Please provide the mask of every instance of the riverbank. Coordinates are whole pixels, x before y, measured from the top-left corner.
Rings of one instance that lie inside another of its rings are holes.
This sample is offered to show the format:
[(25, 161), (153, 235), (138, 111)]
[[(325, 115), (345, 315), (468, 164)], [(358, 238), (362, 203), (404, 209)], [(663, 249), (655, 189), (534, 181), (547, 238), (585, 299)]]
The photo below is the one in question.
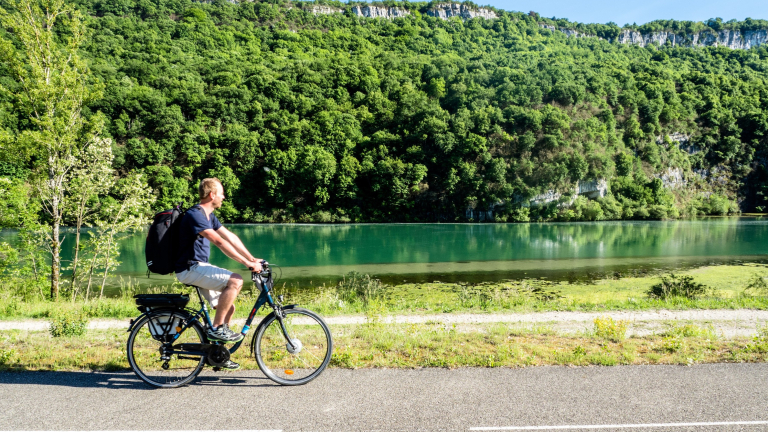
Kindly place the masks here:
[[(678, 277), (689, 276), (694, 283), (703, 285), (706, 289), (696, 298), (672, 297), (665, 299), (649, 297), (648, 291), (669, 274), (660, 272), (636, 276), (616, 275), (610, 278), (587, 282), (552, 282), (545, 279), (526, 279), (479, 283), (445, 283), (437, 281), (431, 283), (387, 285), (368, 275), (348, 275), (337, 285), (306, 286), (290, 288), (280, 284), (275, 286), (275, 294), (285, 294), (285, 304), (299, 304), (327, 316), (339, 316), (356, 314), (401, 315), (418, 315), (438, 313), (520, 313), (562, 311), (586, 312), (659, 310), (740, 309), (768, 310), (768, 289), (747, 288), (757, 280), (765, 281), (768, 276), (768, 265), (746, 263), (739, 265), (705, 266), (676, 273)], [(125, 289), (120, 297), (97, 300), (69, 302), (30, 301), (8, 296), (0, 297), (0, 320), (49, 319), (68, 314), (79, 315), (89, 319), (106, 318), (130, 318), (138, 315), (131, 289)], [(248, 283), (237, 300), (236, 320), (245, 318), (254, 304), (257, 292), (252, 284)], [(153, 292), (190, 292), (187, 288), (178, 283), (154, 288)], [(190, 306), (197, 308), (196, 294), (192, 293)]]
[[(768, 361), (768, 291), (758, 283), (768, 277), (768, 268), (762, 263), (703, 267), (680, 272), (676, 278), (690, 277), (689, 283), (702, 287), (696, 298), (673, 296), (665, 299), (649, 296), (650, 289), (668, 275), (663, 273), (633, 277), (617, 277), (586, 283), (551, 282), (540, 278), (490, 283), (441, 283), (386, 285), (368, 275), (351, 275), (337, 285), (288, 290), (276, 285), (276, 293), (286, 292), (285, 303), (296, 303), (323, 314), (332, 328), (335, 345), (332, 367), (516, 367), (539, 365), (685, 364), (715, 362)], [(0, 299), (0, 370), (126, 370), (125, 350), (128, 319), (139, 315), (129, 291), (119, 298), (83, 302), (25, 302), (10, 298)], [(49, 322), (63, 318), (89, 322), (83, 336), (52, 337), (48, 329)], [(235, 325), (242, 325), (257, 293), (248, 285), (238, 300)], [(256, 369), (248, 341), (235, 359), (247, 369)], [(179, 291), (182, 287), (172, 284), (157, 291)]]

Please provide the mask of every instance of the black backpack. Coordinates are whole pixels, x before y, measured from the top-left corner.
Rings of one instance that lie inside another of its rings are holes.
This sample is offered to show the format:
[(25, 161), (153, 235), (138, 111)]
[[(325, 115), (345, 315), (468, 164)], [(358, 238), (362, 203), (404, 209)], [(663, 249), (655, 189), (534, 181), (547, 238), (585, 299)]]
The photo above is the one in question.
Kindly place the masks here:
[(175, 264), (179, 256), (180, 248), (178, 244), (179, 240), (179, 232), (182, 218), (185, 213), (179, 205), (172, 209), (163, 211), (156, 214), (153, 222), (150, 227), (145, 246), (145, 255), (148, 268), (148, 273), (151, 272), (163, 275), (173, 273), (175, 269)]

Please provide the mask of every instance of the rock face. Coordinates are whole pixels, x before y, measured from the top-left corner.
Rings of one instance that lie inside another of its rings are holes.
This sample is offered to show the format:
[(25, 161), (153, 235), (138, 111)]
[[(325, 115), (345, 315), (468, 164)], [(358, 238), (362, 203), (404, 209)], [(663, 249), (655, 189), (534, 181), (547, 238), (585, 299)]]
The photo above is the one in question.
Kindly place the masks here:
[[(559, 31), (565, 34), (570, 37), (595, 37), (597, 36), (585, 34), (575, 30), (566, 28), (559, 29), (553, 25), (543, 24), (539, 24), (540, 27), (547, 29), (551, 31)], [(598, 38), (601, 39), (603, 38)]]
[[(668, 42), (673, 46), (691, 47), (722, 46), (734, 49), (747, 49), (768, 43), (768, 29), (764, 29), (741, 32), (729, 30), (723, 30), (718, 32), (710, 31), (697, 33), (690, 36), (682, 35), (666, 31), (662, 31), (644, 34), (633, 30), (625, 29), (616, 37), (615, 41), (624, 44), (632, 44), (644, 47), (648, 45), (655, 45), (662, 46)], [(572, 29), (558, 27), (546, 24), (540, 24), (540, 27), (555, 31), (559, 31), (570, 37), (595, 37), (597, 36), (585, 34)]]
[(450, 3), (441, 3), (426, 12), (427, 15), (444, 19), (448, 19), (452, 17), (459, 17), (463, 19), (471, 19), (477, 17), (481, 17), (485, 19), (496, 19), (497, 15), (491, 10), (483, 8), (472, 9), (464, 4)]
[(768, 30), (763, 29), (742, 32), (729, 30), (724, 30), (717, 32), (703, 32), (694, 34), (690, 37), (669, 32), (656, 32), (643, 35), (637, 31), (627, 30), (623, 30), (616, 39), (619, 43), (632, 43), (643, 47), (650, 44), (663, 45), (668, 41), (673, 46), (695, 46), (699, 47), (708, 46), (722, 46), (734, 49), (746, 49), (762, 45), (768, 42)]
[(571, 195), (565, 195), (553, 190), (549, 190), (542, 194), (535, 196), (527, 203), (523, 203), (523, 207), (538, 206), (557, 201), (563, 201), (558, 206), (569, 207), (578, 196), (584, 196), (591, 199), (604, 198), (608, 192), (608, 181), (604, 178), (579, 181), (573, 191)]
[(687, 184), (687, 181), (683, 178), (682, 174), (682, 170), (679, 168), (670, 168), (665, 171), (659, 174), (655, 174), (654, 177), (661, 179), (662, 183), (665, 188), (671, 189), (675, 189), (683, 187)]
[(552, 202), (560, 200), (562, 198), (562, 194), (553, 190), (548, 190), (547, 192), (538, 195), (534, 197), (529, 201), (528, 205), (523, 204), (524, 207), (533, 206), (538, 206)]
[(391, 19), (410, 15), (410, 12), (404, 9), (392, 7), (366, 6), (354, 6), (351, 11), (352, 14), (359, 17), (374, 18), (384, 18)]
[(665, 136), (657, 136), (656, 143), (660, 145), (666, 143), (665, 137), (667, 137), (681, 149), (692, 155), (697, 153), (701, 151), (701, 148), (694, 144), (691, 140), (691, 136), (689, 135), (678, 132), (674, 132), (670, 134)]
[(327, 6), (319, 5), (313, 5), (312, 7), (308, 9), (309, 11), (315, 15), (341, 13), (342, 11), (343, 10)]
[(583, 195), (590, 199), (594, 199), (601, 198), (605, 197), (608, 191), (608, 185), (606, 179), (602, 178), (602, 179), (591, 180), (587, 181), (579, 181), (575, 192), (579, 195)]

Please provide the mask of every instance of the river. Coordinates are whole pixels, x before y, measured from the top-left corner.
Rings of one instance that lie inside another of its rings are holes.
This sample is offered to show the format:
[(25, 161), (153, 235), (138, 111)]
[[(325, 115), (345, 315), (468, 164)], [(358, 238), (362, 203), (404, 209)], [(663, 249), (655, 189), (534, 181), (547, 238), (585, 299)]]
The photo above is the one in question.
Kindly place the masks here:
[[(340, 276), (352, 271), (375, 275), (386, 282), (463, 281), (485, 281), (531, 277), (572, 280), (598, 277), (617, 272), (633, 272), (657, 269), (676, 269), (712, 263), (768, 261), (768, 218), (726, 217), (695, 220), (506, 224), (357, 224), (335, 225), (297, 224), (238, 224), (228, 225), (255, 255), (281, 266), (283, 281), (293, 282), (333, 283)], [(145, 232), (139, 232), (120, 242), (121, 262), (115, 276), (130, 277), (141, 285), (165, 283), (171, 278), (154, 275), (147, 280), (143, 251)], [(213, 246), (211, 260), (216, 265), (243, 272), (241, 266), (223, 255)], [(69, 257), (73, 235), (69, 233), (64, 243), (64, 259)], [(13, 239), (13, 231), (1, 233), (7, 239)]]

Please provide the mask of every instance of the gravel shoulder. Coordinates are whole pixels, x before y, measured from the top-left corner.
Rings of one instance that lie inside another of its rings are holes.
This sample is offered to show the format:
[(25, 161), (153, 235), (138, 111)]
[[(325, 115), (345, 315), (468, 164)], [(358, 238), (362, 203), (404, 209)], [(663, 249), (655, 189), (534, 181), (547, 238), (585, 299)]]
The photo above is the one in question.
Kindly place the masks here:
[[(629, 322), (629, 335), (643, 336), (659, 332), (674, 324), (693, 324), (706, 327), (711, 326), (717, 334), (727, 337), (748, 336), (754, 335), (758, 326), (768, 324), (768, 310), (757, 310), (741, 309), (739, 310), (671, 310), (637, 311), (583, 312), (555, 312), (492, 314), (472, 314), (466, 313), (450, 314), (404, 315), (382, 316), (379, 322), (397, 324), (425, 324), (436, 323), (450, 325), (500, 323), (518, 324), (522, 327), (548, 327), (557, 332), (565, 334), (581, 333), (591, 328), (594, 318), (608, 316), (616, 320), (624, 320)], [(6, 330), (46, 331), (49, 325), (48, 320), (0, 320), (0, 331)], [(130, 319), (93, 319), (87, 326), (91, 329), (111, 329), (128, 328)], [(369, 319), (361, 315), (335, 316), (325, 318), (329, 325), (349, 325), (364, 324)], [(242, 325), (245, 319), (234, 320), (234, 324)]]

